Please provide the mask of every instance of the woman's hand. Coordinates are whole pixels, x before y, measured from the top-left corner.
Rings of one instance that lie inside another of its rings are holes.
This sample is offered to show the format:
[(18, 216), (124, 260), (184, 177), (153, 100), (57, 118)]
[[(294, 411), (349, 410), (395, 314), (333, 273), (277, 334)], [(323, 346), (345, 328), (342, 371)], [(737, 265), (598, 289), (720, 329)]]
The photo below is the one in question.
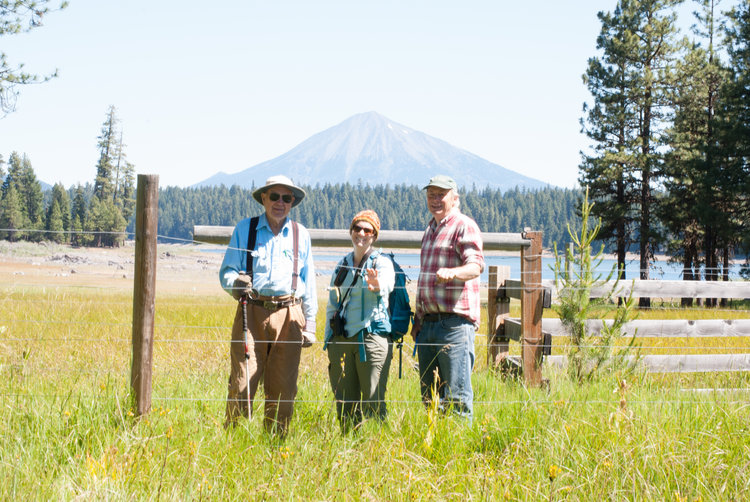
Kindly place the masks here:
[(378, 272), (375, 268), (366, 269), (366, 281), (368, 286), (368, 290), (372, 292), (379, 292), (380, 288), (378, 276)]

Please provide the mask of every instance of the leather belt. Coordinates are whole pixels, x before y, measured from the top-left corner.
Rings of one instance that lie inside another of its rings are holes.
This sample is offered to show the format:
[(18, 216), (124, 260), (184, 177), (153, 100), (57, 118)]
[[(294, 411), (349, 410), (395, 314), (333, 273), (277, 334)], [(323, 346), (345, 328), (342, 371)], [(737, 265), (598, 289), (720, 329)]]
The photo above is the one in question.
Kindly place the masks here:
[(465, 317), (458, 314), (450, 313), (429, 313), (422, 316), (422, 322), (439, 322), (439, 321), (457, 317), (466, 319)]
[(265, 309), (273, 311), (292, 306), (301, 303), (301, 298), (289, 298), (284, 300), (274, 300), (266, 299), (268, 300), (258, 299), (248, 299), (249, 304), (262, 306)]

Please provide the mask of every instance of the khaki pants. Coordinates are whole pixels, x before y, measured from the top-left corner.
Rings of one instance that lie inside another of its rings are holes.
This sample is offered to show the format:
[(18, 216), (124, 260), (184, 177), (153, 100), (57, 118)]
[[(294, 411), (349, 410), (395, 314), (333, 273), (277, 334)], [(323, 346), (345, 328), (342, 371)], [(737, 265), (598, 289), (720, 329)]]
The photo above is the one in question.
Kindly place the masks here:
[[(267, 431), (285, 434), (292, 416), (294, 401), (297, 391), (297, 382), (301, 352), (302, 330), (305, 324), (304, 314), (300, 304), (275, 310), (269, 310), (261, 306), (248, 303), (247, 308), (248, 327), (251, 333), (248, 338), (249, 358), (246, 363), (245, 355), (242, 310), (242, 305), (238, 304), (232, 331), (231, 356), (231, 368), (228, 386), (225, 427), (234, 424), (239, 416), (250, 417), (253, 402), (258, 385), (262, 379), (265, 396), (265, 411), (264, 426)], [(246, 372), (250, 373), (248, 389)]]
[(385, 419), (387, 412), (385, 397), (387, 382), (393, 350), (392, 342), (388, 337), (375, 334), (364, 334), (364, 349), (367, 361), (361, 361), (359, 337), (347, 338), (340, 336), (332, 337), (327, 348), (329, 360), (329, 378), (336, 402), (337, 416), (343, 426), (355, 425), (367, 418)]

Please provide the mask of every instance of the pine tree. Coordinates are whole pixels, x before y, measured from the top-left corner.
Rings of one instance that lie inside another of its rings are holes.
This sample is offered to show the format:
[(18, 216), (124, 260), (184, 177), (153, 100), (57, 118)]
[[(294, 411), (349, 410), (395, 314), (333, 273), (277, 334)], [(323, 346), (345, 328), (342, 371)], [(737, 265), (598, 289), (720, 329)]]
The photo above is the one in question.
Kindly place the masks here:
[(726, 167), (724, 184), (735, 186), (734, 199), (729, 210), (735, 225), (735, 237), (740, 241), (744, 241), (746, 252), (750, 246), (750, 221), (747, 216), (750, 212), (750, 3), (743, 1), (728, 13), (729, 21), (726, 26), (725, 32), (730, 74), (721, 90), (721, 98), (717, 112), (718, 133), (721, 147), (722, 159)]
[[(46, 219), (46, 229), (51, 232), (48, 239), (58, 242), (69, 242), (70, 238), (68, 233), (71, 229), (71, 208), (69, 195), (62, 184), (58, 183), (53, 186), (50, 203), (47, 210)], [(54, 214), (56, 209), (59, 214)], [(58, 234), (53, 232), (61, 232)]]
[(117, 158), (115, 157), (120, 149), (118, 142), (118, 135), (117, 126), (119, 121), (116, 116), (116, 109), (112, 104), (108, 111), (107, 116), (102, 126), (101, 134), (98, 138), (99, 157), (94, 185), (94, 194), (100, 201), (113, 200), (115, 191), (114, 180), (114, 166)]
[(57, 242), (63, 242), (65, 238), (62, 212), (58, 200), (53, 200), (48, 211), (47, 226), (47, 230), (49, 231), (48, 238), (50, 241)]
[(85, 229), (95, 234), (89, 239), (84, 239), (98, 246), (117, 246), (124, 240), (122, 234), (127, 226), (127, 220), (132, 214), (135, 205), (133, 184), (134, 174), (134, 166), (127, 162), (122, 141), (122, 132), (118, 128), (119, 120), (114, 106), (110, 106), (106, 119), (102, 126), (101, 135), (97, 138), (100, 156), (98, 161), (93, 198), (89, 201), (88, 218), (82, 223)]
[[(0, 36), (20, 33), (29, 31), (42, 25), (43, 17), (52, 10), (57, 10), (48, 6), (50, 0), (21, 1), (17, 0), (0, 0)], [(16, 85), (22, 85), (43, 82), (56, 76), (56, 72), (42, 77), (22, 71), (23, 65), (12, 65), (7, 59), (5, 53), (0, 52), (0, 119), (5, 114), (14, 110), (17, 96)], [(61, 1), (59, 9), (67, 7), (67, 1)]]
[(84, 187), (79, 184), (76, 188), (73, 203), (71, 214), (72, 223), (71, 224), (71, 244), (77, 246), (82, 246), (86, 245), (88, 241), (86, 236), (83, 232), (86, 226), (87, 216), (88, 211)]
[(126, 222), (130, 222), (134, 215), (136, 202), (135, 175), (135, 166), (129, 162), (125, 162), (124, 170), (122, 172), (119, 193), (119, 205), (121, 208), (122, 215)]
[(633, 97), (634, 77), (630, 67), (628, 34), (636, 21), (627, 17), (619, 3), (613, 13), (598, 12), (598, 16), (602, 25), (597, 41), (597, 49), (602, 51), (602, 56), (591, 58), (583, 79), (594, 99), (592, 106), (584, 105), (585, 120), (581, 120), (582, 129), (593, 142), (591, 155), (583, 154), (579, 182), (588, 188), (593, 205), (592, 214), (602, 222), (598, 238), (614, 242), (619, 278), (625, 279), (625, 258), (633, 238), (633, 227), (637, 216), (633, 210), (638, 200), (636, 176), (637, 164), (635, 160), (637, 112)]
[[(584, 157), (582, 183), (595, 186), (592, 195), (598, 206), (612, 204), (614, 217), (609, 218), (610, 235), (621, 235), (628, 231), (625, 224), (629, 219), (630, 203), (636, 206), (637, 214), (634, 218), (639, 242), (641, 279), (648, 279), (657, 234), (654, 230), (654, 187), (659, 182), (662, 160), (660, 149), (663, 143), (662, 135), (669, 122), (669, 86), (671, 82), (672, 62), (680, 46), (674, 40), (676, 32), (674, 8), (681, 0), (619, 0), (614, 14), (600, 14), (603, 27), (597, 44), (607, 56), (601, 62), (592, 59), (587, 75), (589, 84), (594, 89), (595, 105), (588, 114), (589, 134), (595, 143), (593, 156)], [(609, 180), (603, 188), (596, 186), (596, 181), (603, 174)], [(650, 305), (649, 298), (640, 298), (640, 306)], [(630, 187), (635, 187), (637, 192), (633, 202)]]
[[(9, 198), (5, 208), (7, 221), (12, 225), (3, 228), (14, 229), (12, 240), (20, 240), (27, 237), (30, 226), (22, 182), (24, 178), (24, 158), (20, 156), (17, 152), (12, 152), (9, 158), (8, 165), (8, 171), (2, 186), (3, 199)], [(12, 191), (12, 195), (8, 194)]]
[(23, 211), (25, 212), (25, 222), (30, 231), (27, 238), (36, 241), (44, 240), (44, 234), (41, 232), (33, 232), (33, 230), (44, 230), (44, 198), (41, 187), (28, 157), (25, 154), (22, 159), (20, 172), (18, 178), (17, 189), (18, 189)]
[[(735, 234), (731, 220), (731, 202), (734, 198), (735, 186), (727, 184), (726, 165), (722, 158), (716, 121), (716, 108), (721, 99), (719, 90), (727, 76), (716, 53), (717, 38), (716, 0), (700, 0), (701, 10), (694, 13), (697, 22), (692, 29), (697, 39), (687, 50), (684, 59), (678, 64), (675, 82), (675, 109), (674, 124), (669, 136), (671, 150), (667, 157), (665, 187), (667, 191), (661, 216), (663, 222), (676, 237), (673, 246), (679, 246), (683, 265), (683, 279), (688, 280), (699, 279), (699, 251), (702, 242), (707, 280), (716, 280), (718, 276), (718, 246), (729, 249)], [(689, 305), (692, 299), (685, 298), (682, 304)]]
[(3, 186), (2, 200), (0, 200), (0, 228), (8, 230), (0, 231), (0, 237), (12, 241), (17, 241), (22, 239), (26, 234), (22, 231), (17, 231), (17, 229), (23, 229), (25, 221), (24, 215), (21, 206), (21, 202), (14, 184), (10, 183), (4, 183)]

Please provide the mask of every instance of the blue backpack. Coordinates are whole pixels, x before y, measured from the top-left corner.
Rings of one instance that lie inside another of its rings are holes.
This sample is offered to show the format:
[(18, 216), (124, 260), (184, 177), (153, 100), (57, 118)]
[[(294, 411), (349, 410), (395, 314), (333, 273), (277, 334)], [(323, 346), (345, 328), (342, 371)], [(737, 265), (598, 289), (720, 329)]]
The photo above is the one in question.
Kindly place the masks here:
[(391, 326), (391, 338), (395, 341), (400, 341), (404, 335), (408, 333), (412, 318), (412, 312), (410, 306), (410, 299), (406, 286), (407, 278), (405, 273), (401, 267), (395, 260), (394, 254), (392, 253), (384, 253), (392, 262), (395, 274), (395, 283), (393, 291), (389, 295), (389, 310)]

